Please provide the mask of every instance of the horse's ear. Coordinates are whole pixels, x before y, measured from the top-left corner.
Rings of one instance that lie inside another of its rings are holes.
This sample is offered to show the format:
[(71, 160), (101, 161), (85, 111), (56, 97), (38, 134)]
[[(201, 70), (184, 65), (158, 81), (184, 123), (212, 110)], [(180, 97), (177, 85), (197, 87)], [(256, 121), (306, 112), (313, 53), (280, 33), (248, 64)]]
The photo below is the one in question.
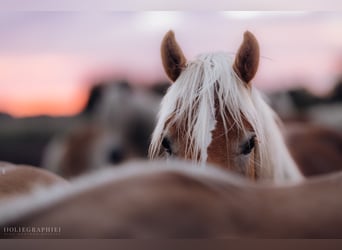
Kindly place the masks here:
[(257, 71), (259, 63), (259, 56), (260, 58), (259, 50), (259, 46), (257, 41), (255, 37), (251, 32), (247, 31), (244, 33), (244, 37), (243, 42), (240, 47), (236, 56), (235, 61), (233, 67), (234, 70), (240, 78), (242, 80), (246, 83), (248, 84), (255, 75)]
[(161, 45), (161, 53), (162, 61), (164, 68), (165, 71), (168, 76), (173, 82), (177, 80), (182, 71), (185, 67), (186, 63), (186, 59), (181, 49), (175, 39), (175, 37), (174, 32), (170, 30), (165, 35)]

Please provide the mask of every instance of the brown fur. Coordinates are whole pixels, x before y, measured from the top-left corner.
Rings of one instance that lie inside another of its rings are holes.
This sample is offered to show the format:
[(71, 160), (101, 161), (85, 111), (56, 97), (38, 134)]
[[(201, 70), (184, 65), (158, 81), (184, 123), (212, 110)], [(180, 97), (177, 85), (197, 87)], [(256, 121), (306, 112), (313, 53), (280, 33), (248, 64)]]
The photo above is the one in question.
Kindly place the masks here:
[(63, 238), (113, 238), (150, 237), (154, 238), (177, 237), (256, 237), (279, 238), (331, 238), (342, 237), (342, 219), (340, 215), (342, 207), (342, 200), (337, 198), (342, 191), (342, 173), (316, 178), (308, 179), (299, 184), (280, 187), (267, 184), (257, 184), (243, 179), (226, 172), (217, 173), (213, 176), (207, 173), (214, 170), (209, 167), (204, 171), (194, 169), (195, 174), (184, 171), (190, 167), (179, 163), (168, 163), (179, 166), (178, 170), (165, 169), (153, 172), (146, 172), (149, 163), (141, 163), (141, 167), (135, 175), (114, 181), (108, 183), (65, 199), (52, 206), (43, 209), (39, 207), (33, 214), (14, 220), (5, 226), (38, 226), (52, 225), (61, 227), (61, 234), (56, 236)]
[(244, 33), (244, 37), (243, 42), (239, 49), (234, 62), (233, 68), (236, 73), (240, 78), (243, 81), (248, 84), (254, 77), (257, 71), (259, 63), (259, 59), (260, 55), (258, 42), (257, 41), (255, 37), (251, 32), (247, 31)]
[[(223, 121), (217, 106), (218, 106), (218, 101), (216, 101), (216, 126), (212, 133), (212, 141), (208, 148), (208, 157), (207, 162), (222, 168), (232, 170), (253, 180), (257, 180), (259, 177), (259, 170), (255, 163), (258, 162), (257, 156), (254, 149), (251, 153), (250, 157), (250, 161), (243, 162), (238, 159), (238, 148), (236, 148), (244, 138), (241, 130), (237, 127), (228, 111), (226, 111), (227, 116), (226, 123), (229, 130), (225, 132)], [(195, 159), (199, 160), (199, 155), (195, 156), (187, 153), (185, 148), (186, 142), (187, 121), (185, 118), (184, 120), (171, 126), (167, 136), (171, 141), (173, 148), (173, 156), (183, 159), (189, 159), (187, 160)], [(243, 118), (243, 123), (245, 128), (253, 133), (253, 127)], [(164, 126), (167, 127), (170, 121), (167, 121)], [(197, 108), (195, 104), (194, 109)]]
[(325, 127), (315, 125), (303, 124), (287, 124), (286, 129), (285, 136), (289, 150), (299, 167), (304, 176), (313, 176), (342, 170), (342, 133), (336, 130)]
[(103, 130), (98, 126), (88, 125), (89, 126), (82, 127), (77, 131), (71, 134), (67, 139), (65, 154), (63, 161), (59, 170), (59, 174), (66, 178), (70, 178), (78, 176), (87, 171), (91, 168), (92, 164), (91, 159), (93, 150), (97, 139), (103, 134)]
[(175, 38), (174, 32), (170, 30), (164, 37), (161, 47), (161, 53), (162, 61), (165, 71), (168, 76), (173, 82), (176, 81), (186, 64), (186, 59), (180, 47), (176, 41)]
[(27, 194), (31, 192), (35, 188), (39, 186), (49, 186), (58, 183), (67, 183), (65, 180), (58, 176), (45, 170), (30, 166), (20, 165), (13, 165), (8, 163), (0, 162), (0, 200), (3, 199), (13, 197), (18, 195)]
[[(208, 158), (207, 162), (218, 166), (223, 168), (230, 169), (247, 177), (253, 180), (258, 179), (259, 175), (259, 169), (256, 169), (254, 162), (242, 162), (237, 160), (238, 151), (233, 145), (239, 145), (243, 138), (243, 134), (233, 121), (228, 112), (226, 123), (229, 129), (226, 133), (222, 119), (222, 118), (219, 114), (217, 107), (216, 110), (216, 118), (217, 122), (214, 131), (212, 131), (212, 141), (208, 148)], [(243, 123), (246, 129), (250, 131), (254, 131), (252, 127), (244, 118)], [(251, 153), (251, 159), (254, 159), (255, 149)]]

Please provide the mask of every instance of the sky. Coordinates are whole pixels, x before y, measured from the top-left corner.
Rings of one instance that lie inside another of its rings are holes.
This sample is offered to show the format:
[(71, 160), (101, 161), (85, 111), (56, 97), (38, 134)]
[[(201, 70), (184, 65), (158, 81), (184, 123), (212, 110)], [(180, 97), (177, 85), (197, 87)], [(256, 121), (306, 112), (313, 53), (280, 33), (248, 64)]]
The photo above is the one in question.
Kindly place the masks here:
[(165, 33), (170, 29), (174, 30), (176, 37), (188, 60), (193, 59), (197, 54), (213, 51), (226, 51), (234, 55), (240, 45), (244, 31), (249, 30), (258, 38), (261, 51), (261, 61), (254, 83), (259, 89), (267, 92), (303, 86), (318, 94), (326, 93), (342, 74), (342, 11), (336, 11), (249, 11), (14, 11), (0, 11), (0, 112), (7, 112), (17, 117), (44, 114), (55, 115), (71, 115), (80, 111), (87, 99), (89, 85), (99, 78), (114, 77), (118, 79), (125, 78), (134, 83), (149, 85), (166, 78), (161, 63), (160, 54), (160, 43)]
[(341, 10), (342, 4), (340, 0), (298, 0), (294, 1), (272, 0), (229, 0), (225, 1), (219, 0), (197, 0), (195, 1), (189, 0), (124, 0), (126, 1), (119, 0), (1, 0), (0, 5), (0, 9), (4, 10), (27, 11), (37, 10), (44, 11), (51, 10), (86, 11), (113, 10), (118, 11), (127, 10), (131, 11), (152, 10), (256, 10), (260, 11), (271, 10), (308, 10), (312, 11), (323, 10)]

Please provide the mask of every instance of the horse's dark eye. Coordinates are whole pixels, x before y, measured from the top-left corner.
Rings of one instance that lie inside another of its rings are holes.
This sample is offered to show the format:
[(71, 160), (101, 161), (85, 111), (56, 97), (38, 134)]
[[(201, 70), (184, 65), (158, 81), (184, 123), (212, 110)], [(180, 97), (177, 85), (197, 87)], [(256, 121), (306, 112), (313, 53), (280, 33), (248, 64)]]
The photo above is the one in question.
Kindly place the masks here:
[(113, 164), (117, 164), (121, 163), (124, 159), (124, 154), (123, 150), (119, 148), (114, 148), (116, 149), (112, 149), (109, 153), (108, 157), (108, 161)]
[(247, 155), (251, 153), (251, 152), (255, 146), (256, 141), (256, 137), (254, 134), (250, 139), (241, 146), (241, 154)]
[(167, 153), (171, 155), (172, 153), (171, 144), (168, 138), (164, 137), (162, 141), (162, 145)]

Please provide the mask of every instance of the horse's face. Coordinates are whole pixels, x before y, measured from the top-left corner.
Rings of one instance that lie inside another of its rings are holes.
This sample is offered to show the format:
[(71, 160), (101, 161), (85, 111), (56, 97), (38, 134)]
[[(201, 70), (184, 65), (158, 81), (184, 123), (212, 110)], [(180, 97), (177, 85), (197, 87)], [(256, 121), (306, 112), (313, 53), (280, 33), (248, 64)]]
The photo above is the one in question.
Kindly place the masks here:
[(253, 179), (256, 179), (259, 175), (259, 170), (256, 165), (259, 161), (256, 151), (257, 143), (256, 136), (253, 128), (247, 120), (243, 120), (244, 129), (239, 128), (231, 117), (227, 116), (226, 123), (229, 129), (226, 133), (221, 116), (217, 115), (217, 121), (215, 129), (212, 132), (212, 139), (211, 143), (208, 147), (208, 162), (227, 168), (229, 168), (243, 175), (248, 176)]
[[(221, 116), (217, 115), (215, 128), (211, 133), (212, 139), (207, 149), (207, 162), (214, 164), (221, 167), (231, 169), (243, 175), (256, 179), (260, 173), (256, 165), (258, 155), (254, 152), (257, 145), (256, 137), (253, 129), (249, 123), (244, 119), (245, 130), (243, 131), (236, 125), (231, 117), (227, 117), (226, 124), (229, 129), (226, 133)], [(164, 131), (162, 142), (162, 153), (167, 157), (174, 157), (199, 161), (200, 158), (199, 154), (192, 154), (186, 147), (189, 143), (185, 128), (187, 125), (181, 119), (180, 121)]]
[[(259, 176), (257, 145), (257, 140), (253, 126), (245, 118), (243, 114), (239, 115), (241, 121), (237, 123), (236, 116), (230, 114), (230, 108), (224, 103), (218, 93), (215, 92), (207, 101), (212, 104), (212, 110), (202, 110), (203, 106), (198, 99), (205, 97), (197, 96), (192, 100), (192, 105), (184, 108), (182, 102), (188, 102), (180, 97), (177, 101), (175, 105), (163, 124), (160, 124), (162, 132), (161, 135), (153, 135), (160, 138), (151, 144), (151, 148), (152, 154), (160, 154), (193, 160), (199, 162), (204, 160), (222, 167), (231, 169), (237, 172), (255, 179)], [(245, 32), (244, 41), (240, 48), (233, 65), (227, 66), (227, 72), (234, 72), (232, 77), (237, 80), (234, 84), (241, 84), (238, 88), (243, 88), (245, 92), (249, 94), (250, 88), (250, 81), (254, 76), (257, 69), (259, 58), (259, 49), (257, 41), (251, 33)], [(187, 65), (186, 60), (179, 46), (175, 40), (173, 32), (168, 32), (164, 38), (161, 49), (163, 64), (166, 72), (170, 79), (178, 84), (188, 84), (182, 75), (183, 71), (190, 70), (191, 65)], [(205, 72), (198, 72), (200, 81), (205, 81)], [(201, 143), (197, 142), (198, 150), (196, 150), (196, 143), (192, 141), (195, 137), (201, 139)], [(154, 144), (158, 141), (162, 145), (157, 152)], [(189, 88), (196, 92), (205, 85), (199, 83), (199, 89)], [(203, 120), (202, 112), (208, 113)], [(178, 90), (175, 95), (181, 93), (186, 93)], [(163, 105), (169, 101), (165, 100)], [(213, 66), (214, 70), (218, 70)], [(200, 122), (204, 124), (196, 124)]]

